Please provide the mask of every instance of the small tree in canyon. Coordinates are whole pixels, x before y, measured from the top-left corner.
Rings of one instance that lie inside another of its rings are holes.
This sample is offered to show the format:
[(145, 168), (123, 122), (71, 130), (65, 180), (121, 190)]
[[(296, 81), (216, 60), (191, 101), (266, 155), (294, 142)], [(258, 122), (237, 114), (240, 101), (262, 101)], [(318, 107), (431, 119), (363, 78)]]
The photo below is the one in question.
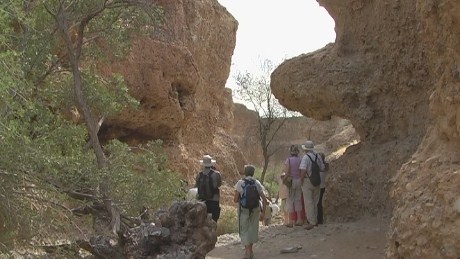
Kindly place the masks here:
[(238, 73), (235, 79), (237, 86), (236, 93), (240, 99), (250, 104), (257, 114), (257, 130), (256, 135), (263, 154), (264, 162), (260, 179), (263, 184), (270, 160), (270, 159), (276, 152), (278, 148), (273, 146), (274, 141), (279, 131), (283, 126), (289, 115), (289, 111), (281, 105), (271, 92), (270, 83), (270, 75), (274, 68), (274, 64), (269, 60), (264, 60), (261, 65), (262, 74), (258, 76), (248, 73)]

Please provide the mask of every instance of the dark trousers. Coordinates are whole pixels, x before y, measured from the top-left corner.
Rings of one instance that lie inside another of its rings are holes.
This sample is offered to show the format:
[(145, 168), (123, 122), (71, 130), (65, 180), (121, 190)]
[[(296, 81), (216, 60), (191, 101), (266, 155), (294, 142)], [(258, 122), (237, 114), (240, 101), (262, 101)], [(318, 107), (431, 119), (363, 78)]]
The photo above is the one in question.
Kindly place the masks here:
[(207, 213), (211, 213), (212, 215), (212, 219), (217, 223), (218, 220), (220, 216), (221, 207), (220, 209), (219, 201), (207, 200), (205, 202), (207, 209)]
[(325, 190), (325, 188), (321, 188), (320, 191), (320, 197), (317, 206), (317, 220), (318, 224), (323, 224), (323, 208), (322, 203), (323, 197)]

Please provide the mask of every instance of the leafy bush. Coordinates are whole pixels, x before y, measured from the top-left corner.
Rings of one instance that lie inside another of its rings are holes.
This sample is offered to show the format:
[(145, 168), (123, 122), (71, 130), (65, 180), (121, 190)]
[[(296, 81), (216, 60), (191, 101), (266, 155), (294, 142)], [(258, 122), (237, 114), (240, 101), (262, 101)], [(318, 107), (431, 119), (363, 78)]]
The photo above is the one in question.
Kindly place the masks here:
[(182, 183), (179, 174), (167, 169), (167, 159), (166, 155), (162, 154), (161, 141), (150, 142), (146, 145), (133, 148), (124, 143), (114, 140), (107, 146), (110, 162), (110, 172), (108, 172), (111, 183), (112, 196), (121, 203), (122, 207), (131, 214), (137, 213), (141, 207), (145, 206), (149, 208), (160, 208), (168, 207), (173, 200), (184, 199), (185, 193), (182, 189)]
[[(97, 194), (99, 184), (104, 179), (109, 179), (110, 195), (117, 205), (129, 215), (137, 215), (142, 206), (149, 208), (167, 207), (173, 200), (182, 199), (184, 195), (179, 175), (167, 169), (167, 157), (163, 155), (160, 141), (149, 143), (145, 146), (131, 147), (118, 141), (113, 141), (105, 147), (110, 165), (108, 170), (97, 169), (93, 152), (84, 150), (86, 136), (84, 127), (68, 123), (63, 119), (44, 110), (36, 114), (33, 108), (23, 110), (26, 116), (2, 117), (0, 121), (4, 127), (0, 127), (0, 138), (2, 139), (0, 163), (0, 192), (2, 196), (0, 202), (0, 250), (4, 250), (20, 240), (26, 243), (31, 239), (40, 240), (44, 238), (58, 238), (73, 232), (76, 236), (81, 235), (80, 231), (84, 226), (79, 225), (69, 209), (83, 204), (79, 201), (73, 200), (62, 193), (66, 190), (86, 190)], [(30, 120), (30, 116), (36, 116), (37, 120)]]

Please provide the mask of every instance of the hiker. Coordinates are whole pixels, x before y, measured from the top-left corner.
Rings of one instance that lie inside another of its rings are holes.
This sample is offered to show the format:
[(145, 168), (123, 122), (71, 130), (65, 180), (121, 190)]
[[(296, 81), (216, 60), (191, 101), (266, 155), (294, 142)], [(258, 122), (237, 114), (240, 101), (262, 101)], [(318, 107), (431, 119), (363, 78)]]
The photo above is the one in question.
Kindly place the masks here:
[(323, 210), (323, 206), (322, 202), (325, 191), (326, 185), (326, 176), (327, 178), (326, 172), (328, 171), (329, 167), (329, 166), (325, 159), (325, 154), (323, 153), (318, 153), (321, 157), (324, 163), (325, 167), (324, 171), (321, 171), (320, 174), (321, 180), (320, 189), (320, 193), (319, 200), (317, 206), (317, 224), (323, 224), (324, 222)]
[(277, 195), (275, 201), (276, 204), (278, 204), (278, 200), (281, 199), (280, 210), (282, 212), (283, 212), (284, 225), (288, 225), (290, 221), (289, 218), (289, 213), (286, 206), (287, 202), (287, 198), (289, 194), (289, 190), (287, 185), (283, 183), (286, 176), (286, 173), (283, 172), (280, 176), (278, 186), (279, 186)]
[[(317, 218), (317, 205), (319, 201), (320, 195), (320, 180), (317, 184), (317, 186), (313, 185), (310, 178), (312, 178), (314, 173), (312, 168), (315, 161), (318, 166), (320, 171), (324, 171), (325, 168), (323, 160), (314, 150), (314, 145), (313, 141), (308, 140), (302, 147), (305, 153), (300, 165), (301, 175), (302, 189), (304, 200), (307, 219), (308, 223), (306, 224), (305, 229), (309, 230), (318, 225)], [(318, 173), (318, 179), (319, 177), (319, 172)]]
[(200, 163), (203, 167), (203, 171), (197, 174), (196, 179), (196, 183), (195, 187), (197, 188), (198, 196), (198, 200), (203, 201), (206, 205), (208, 214), (211, 214), (213, 220), (217, 223), (220, 216), (220, 212), (221, 210), (219, 202), (220, 200), (220, 194), (219, 189), (222, 184), (221, 176), (220, 172), (212, 169), (212, 167), (216, 161), (209, 155), (204, 155), (202, 160), (200, 160)]
[[(286, 177), (290, 177), (292, 182), (291, 184), (288, 184), (289, 188), (287, 202), (287, 210), (289, 214), (288, 222), (284, 225), (288, 227), (293, 227), (294, 224), (300, 227), (303, 223), (301, 214), (302, 210), (302, 204), (301, 199), (302, 195), (301, 180), (300, 168), (301, 160), (298, 156), (299, 152), (299, 147), (296, 145), (290, 145), (290, 156), (285, 160), (283, 173), (285, 173)], [(289, 216), (295, 212), (295, 218), (296, 222)]]
[[(267, 204), (267, 199), (263, 192), (264, 188), (259, 181), (253, 178), (255, 170), (254, 165), (245, 165), (244, 172), (245, 177), (237, 182), (235, 186), (234, 202), (238, 203), (239, 235), (242, 243), (245, 247), (245, 258), (254, 258), (253, 248), (253, 244), (258, 241), (259, 223), (259, 218), (260, 214), (264, 215)], [(259, 200), (263, 201), (260, 209)]]

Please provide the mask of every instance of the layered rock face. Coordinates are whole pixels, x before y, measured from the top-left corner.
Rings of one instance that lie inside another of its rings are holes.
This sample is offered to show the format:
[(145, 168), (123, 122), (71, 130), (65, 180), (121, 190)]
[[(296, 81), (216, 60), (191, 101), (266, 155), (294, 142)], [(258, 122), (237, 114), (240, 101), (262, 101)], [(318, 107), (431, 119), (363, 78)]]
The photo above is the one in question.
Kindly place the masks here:
[(325, 204), (327, 217), (349, 219), (365, 214), (393, 213), (387, 255), (391, 258), (457, 258), (460, 254), (460, 207), (459, 138), (460, 111), (457, 93), (460, 89), (460, 2), (453, 0), (427, 1), (405, 1), (319, 0), (336, 22), (337, 41), (313, 53), (302, 55), (285, 62), (274, 71), (271, 79), (273, 92), (284, 106), (316, 119), (327, 119), (333, 115), (350, 120), (360, 136), (361, 143), (348, 149), (343, 156), (331, 165), (331, 178), (327, 188)]
[(153, 38), (135, 37), (132, 50), (126, 59), (101, 68), (106, 73), (120, 73), (124, 76), (132, 96), (139, 100), (141, 104), (139, 110), (127, 110), (113, 118), (107, 119), (101, 130), (101, 137), (105, 139), (116, 138), (134, 145), (144, 143), (149, 140), (162, 139), (169, 153), (172, 168), (182, 173), (190, 184), (194, 183), (193, 178), (200, 168), (199, 161), (205, 153), (217, 159), (219, 168), (232, 179), (238, 175), (238, 166), (243, 156), (226, 132), (233, 119), (231, 93), (229, 89), (225, 89), (225, 84), (229, 74), (232, 56), (236, 39), (237, 21), (215, 0), (179, 0), (175, 1), (157, 0), (156, 3), (164, 10), (164, 22), (157, 27)]
[(389, 257), (401, 256), (405, 257), (436, 258), (458, 258), (460, 254), (460, 117), (460, 105), (458, 93), (460, 88), (460, 2), (452, 0), (440, 1), (416, 1), (416, 13), (420, 26), (418, 31), (423, 39), (421, 43), (429, 59), (429, 72), (433, 79), (429, 102), (431, 114), (434, 120), (417, 151), (404, 165), (398, 173), (394, 187), (391, 194), (396, 203), (391, 226), (388, 254)]

